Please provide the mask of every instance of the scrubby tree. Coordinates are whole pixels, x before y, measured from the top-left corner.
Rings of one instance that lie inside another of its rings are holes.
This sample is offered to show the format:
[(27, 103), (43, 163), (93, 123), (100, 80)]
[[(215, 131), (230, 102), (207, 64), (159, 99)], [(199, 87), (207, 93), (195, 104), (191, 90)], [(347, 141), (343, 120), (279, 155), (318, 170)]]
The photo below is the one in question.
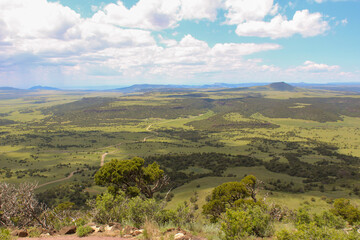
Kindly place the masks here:
[(334, 207), (335, 208), (331, 209), (332, 213), (334, 213), (334, 214), (342, 217), (351, 224), (355, 223), (360, 221), (360, 211), (358, 208), (351, 204), (349, 199), (340, 198), (335, 200), (333, 205)]
[(224, 183), (220, 185), (213, 190), (209, 200), (203, 207), (203, 214), (210, 216), (213, 222), (217, 221), (219, 216), (226, 211), (226, 208), (230, 208), (239, 205), (239, 201), (246, 198), (251, 197), (251, 202), (256, 202), (256, 192), (257, 194), (256, 183), (257, 181), (255, 176), (249, 175), (244, 178), (239, 182), (230, 182)]
[(114, 159), (103, 165), (95, 175), (95, 184), (107, 186), (109, 191), (114, 195), (115, 195), (121, 190), (125, 192), (129, 196), (134, 197), (141, 194), (148, 198), (152, 198), (154, 193), (160, 190), (169, 183), (169, 179), (160, 168), (160, 166), (155, 162), (145, 167), (143, 158), (135, 157), (129, 160), (120, 160)]
[(273, 226), (270, 215), (267, 213), (265, 204), (261, 206), (255, 203), (254, 205), (249, 206), (245, 209), (228, 209), (224, 215), (221, 224), (221, 229), (224, 235), (224, 240), (237, 240), (244, 239), (250, 236), (262, 237), (271, 236), (273, 232)]
[(37, 187), (37, 184), (29, 183), (23, 183), (18, 186), (12, 184), (4, 183), (0, 183), (0, 225), (9, 226), (15, 226), (20, 227), (37, 224), (43, 227), (47, 227), (46, 221), (40, 217), (41, 213), (45, 210), (45, 206), (37, 201), (34, 191)]

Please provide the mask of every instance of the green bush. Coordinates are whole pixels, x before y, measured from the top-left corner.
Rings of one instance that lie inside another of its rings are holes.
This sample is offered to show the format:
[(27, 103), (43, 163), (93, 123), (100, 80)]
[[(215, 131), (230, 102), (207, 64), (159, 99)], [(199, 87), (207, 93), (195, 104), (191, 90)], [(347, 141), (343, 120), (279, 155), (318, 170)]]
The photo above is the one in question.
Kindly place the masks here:
[(174, 218), (171, 220), (176, 226), (181, 227), (187, 226), (192, 224), (195, 222), (194, 207), (190, 204), (185, 201), (177, 206), (176, 210), (174, 212)]
[(7, 229), (0, 228), (0, 239), (3, 240), (11, 240), (11, 234), (9, 230)]
[(127, 213), (127, 208), (128, 200), (124, 193), (120, 192), (116, 196), (106, 191), (103, 195), (98, 195), (95, 202), (87, 202), (94, 211), (94, 221), (99, 223), (104, 224), (111, 222), (117, 222), (121, 223), (126, 219)]
[(295, 224), (298, 226), (304, 224), (309, 224), (312, 220), (307, 208), (301, 208), (297, 211), (296, 216), (296, 220)]
[(160, 225), (170, 222), (176, 222), (178, 218), (178, 211), (164, 210), (165, 204), (154, 199), (144, 199), (138, 196), (131, 198), (127, 197), (125, 193), (121, 192), (116, 196), (106, 191), (104, 194), (98, 196), (95, 202), (87, 202), (92, 208), (94, 221), (103, 224), (111, 222), (126, 223), (133, 225), (140, 228), (146, 221), (154, 221)]
[(78, 228), (77, 226), (76, 233), (78, 237), (84, 237), (88, 235), (93, 232), (93, 229), (89, 226), (79, 226)]
[(341, 199), (336, 199), (334, 202), (333, 209), (331, 210), (334, 214), (342, 217), (351, 224), (353, 224), (357, 222), (360, 222), (360, 210), (351, 204), (349, 199), (339, 198)]
[(326, 239), (337, 240), (360, 240), (360, 235), (355, 231), (347, 233), (341, 230), (337, 230), (333, 228), (323, 227), (319, 227), (313, 222), (310, 224), (306, 224), (299, 226), (297, 231), (282, 230), (276, 233), (276, 239), (281, 240), (307, 240), (311, 239), (318, 240)]
[(158, 202), (154, 199), (143, 199), (139, 197), (134, 197), (136, 198), (131, 198), (128, 203), (128, 211), (127, 220), (133, 224), (134, 226), (138, 227), (142, 226), (145, 222), (147, 220), (156, 220), (158, 216), (163, 208), (162, 204)]
[(224, 240), (233, 240), (242, 239), (248, 236), (253, 236), (262, 237), (271, 236), (273, 231), (273, 227), (270, 216), (264, 209), (263, 207), (257, 206), (256, 205), (243, 210), (239, 210), (228, 209), (225, 214), (221, 223), (221, 229), (224, 235)]
[(256, 194), (257, 182), (256, 177), (250, 175), (245, 177), (239, 182), (227, 182), (220, 185), (213, 189), (209, 201), (203, 207), (203, 214), (210, 217), (211, 222), (216, 222), (221, 214), (225, 212), (227, 207), (235, 207), (237, 201), (242, 200), (245, 198), (250, 198), (252, 202), (256, 202)]
[(338, 229), (342, 229), (346, 226), (346, 222), (342, 217), (334, 215), (332, 212), (327, 211), (323, 211), (320, 215), (314, 214), (314, 220), (315, 224), (319, 227), (326, 227)]
[(84, 226), (87, 222), (85, 219), (81, 218), (75, 220), (75, 225), (78, 226)]
[(29, 238), (30, 237), (38, 237), (40, 236), (42, 232), (41, 229), (40, 229), (36, 227), (32, 227), (27, 230)]

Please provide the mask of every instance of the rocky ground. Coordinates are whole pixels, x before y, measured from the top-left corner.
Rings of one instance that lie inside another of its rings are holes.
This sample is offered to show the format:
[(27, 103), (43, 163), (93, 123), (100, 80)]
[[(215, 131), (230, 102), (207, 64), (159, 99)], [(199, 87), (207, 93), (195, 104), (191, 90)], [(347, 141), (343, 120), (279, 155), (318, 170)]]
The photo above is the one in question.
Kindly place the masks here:
[(124, 240), (135, 239), (133, 238), (127, 238), (115, 237), (111, 237), (100, 235), (95, 235), (84, 237), (78, 237), (75, 235), (67, 235), (63, 236), (45, 236), (37, 238), (22, 238), (20, 239), (29, 240), (73, 240), (77, 239), (88, 240)]
[[(12, 231), (12, 235), (20, 239), (33, 240), (73, 240), (77, 239), (90, 240), (124, 240), (139, 239), (144, 233), (144, 229), (139, 229), (132, 227), (126, 226), (124, 227), (119, 224), (108, 225), (104, 226), (100, 226), (93, 224), (88, 225), (94, 230), (88, 236), (84, 237), (78, 237), (76, 234), (76, 226), (69, 226), (64, 228), (57, 232), (46, 231), (42, 231), (39, 237), (29, 237), (28, 231), (24, 229), (20, 230), (16, 230)], [(163, 237), (172, 239), (177, 240), (207, 240), (204, 238), (196, 237), (185, 231), (179, 228), (171, 228), (163, 232), (153, 232), (151, 229), (149, 234), (152, 235), (151, 239), (163, 239)]]

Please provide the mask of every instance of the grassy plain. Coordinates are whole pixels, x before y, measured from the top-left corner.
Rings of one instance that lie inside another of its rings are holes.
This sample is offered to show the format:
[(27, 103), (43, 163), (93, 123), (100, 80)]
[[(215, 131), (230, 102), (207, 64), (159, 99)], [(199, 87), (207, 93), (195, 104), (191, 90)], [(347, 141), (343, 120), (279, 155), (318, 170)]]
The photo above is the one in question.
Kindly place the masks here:
[[(357, 175), (351, 177), (339, 174), (312, 182), (317, 186), (306, 189), (307, 181), (315, 176), (301, 176), (288, 172), (277, 172), (274, 166), (265, 165), (274, 162), (291, 166), (297, 160), (308, 167), (323, 168), (325, 163), (336, 168), (348, 167), (358, 172), (360, 153), (360, 99), (358, 95), (329, 91), (321, 91), (297, 89), (293, 91), (280, 91), (267, 88), (254, 88), (244, 90), (201, 90), (190, 92), (161, 92), (127, 95), (115, 92), (86, 92), (46, 91), (28, 92), (24, 96), (0, 100), (0, 181), (19, 183), (25, 181), (36, 181), (42, 184), (66, 177), (73, 171), (81, 171), (65, 182), (84, 181), (91, 182), (94, 172), (99, 168), (102, 154), (107, 153), (105, 163), (113, 158), (125, 159), (135, 156), (147, 157), (168, 154), (217, 153), (239, 155), (259, 159), (264, 163), (259, 166), (231, 166), (223, 172), (221, 176), (212, 176), (212, 170), (196, 165), (179, 170), (189, 177), (189, 181), (173, 190), (175, 195), (168, 207), (175, 207), (180, 201), (188, 200), (195, 190), (199, 193), (199, 205), (203, 204), (211, 189), (224, 182), (240, 180), (245, 174), (253, 174), (268, 185), (269, 189), (261, 192), (264, 196), (269, 191), (268, 201), (281, 202), (291, 208), (295, 208), (306, 202), (310, 202), (319, 209), (329, 205), (320, 197), (324, 196), (328, 198), (349, 197), (360, 203), (353, 189), (359, 185)], [(269, 183), (278, 180), (285, 184), (292, 183), (292, 192), (277, 190)], [(64, 183), (60, 182), (41, 187), (38, 191), (43, 191)], [(91, 193), (98, 192), (103, 188), (91, 186), (86, 189)], [(286, 154), (296, 154), (295, 160)], [(301, 190), (297, 193), (293, 192), (294, 188)], [(321, 184), (325, 189), (319, 191)], [(207, 176), (195, 177), (202, 174)]]

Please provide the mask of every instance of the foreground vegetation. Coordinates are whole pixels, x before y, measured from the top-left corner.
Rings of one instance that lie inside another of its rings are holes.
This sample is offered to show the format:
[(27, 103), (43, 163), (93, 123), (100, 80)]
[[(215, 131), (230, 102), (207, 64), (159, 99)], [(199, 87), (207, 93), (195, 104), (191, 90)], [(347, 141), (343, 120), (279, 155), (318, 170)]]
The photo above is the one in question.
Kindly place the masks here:
[[(12, 239), (9, 229), (22, 228), (30, 235), (38, 236), (43, 232), (60, 232), (67, 226), (74, 226), (79, 237), (90, 235), (94, 230), (90, 222), (98, 224), (120, 223), (123, 227), (119, 234), (123, 233), (129, 227), (141, 228), (139, 237), (143, 239), (164, 239), (166, 233), (176, 228), (187, 234), (188, 240), (190, 234), (194, 235), (193, 239), (223, 239), (227, 240), (244, 239), (255, 237), (273, 237), (280, 240), (295, 239), (360, 239), (360, 235), (357, 231), (360, 218), (360, 210), (347, 199), (341, 198), (335, 200), (330, 209), (314, 215), (309, 211), (311, 203), (296, 210), (292, 210), (277, 204), (269, 204), (266, 199), (259, 198), (258, 193), (262, 183), (250, 174), (238, 182), (227, 182), (214, 188), (206, 203), (202, 208), (202, 216), (196, 215), (195, 211), (198, 207), (198, 196), (196, 192), (189, 200), (180, 204), (174, 209), (166, 209), (166, 200), (148, 197), (140, 190), (136, 195), (134, 192), (112, 191), (111, 188), (98, 196), (93, 200), (87, 200), (87, 208), (77, 211), (73, 209), (74, 204), (70, 202), (64, 202), (53, 208), (49, 208), (40, 203), (34, 196), (36, 185), (28, 184), (21, 184), (17, 187), (4, 183), (0, 184), (1, 193), (0, 198), (1, 205), (0, 214), (1, 239)], [(143, 166), (141, 170), (134, 170), (134, 174), (143, 179), (154, 178), (158, 176), (156, 172), (150, 173)], [(121, 169), (121, 167), (109, 164), (102, 170), (101, 174), (110, 169)], [(121, 177), (129, 174), (124, 172), (117, 175), (117, 179), (121, 182)], [(124, 185), (131, 186), (134, 182), (130, 180)], [(113, 184), (115, 179), (110, 177), (108, 182)], [(132, 162), (137, 163), (134, 158)]]

